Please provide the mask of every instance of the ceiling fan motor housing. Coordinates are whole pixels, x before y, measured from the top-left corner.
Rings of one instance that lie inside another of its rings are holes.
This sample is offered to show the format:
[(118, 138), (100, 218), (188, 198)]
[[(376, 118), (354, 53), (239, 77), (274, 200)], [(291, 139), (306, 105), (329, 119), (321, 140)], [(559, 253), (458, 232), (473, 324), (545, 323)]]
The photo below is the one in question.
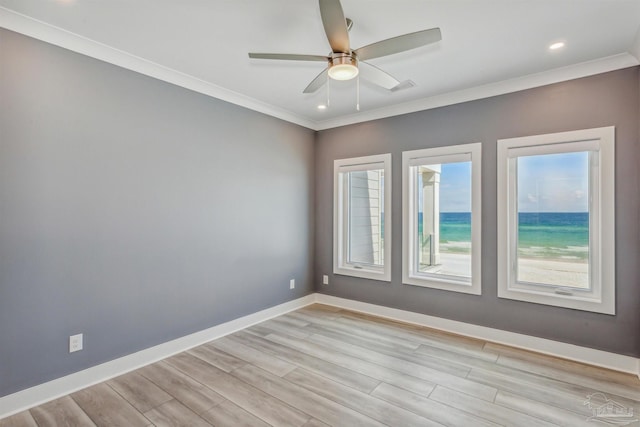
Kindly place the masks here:
[(345, 53), (339, 52), (335, 52), (330, 55), (329, 61), (329, 66), (333, 66), (341, 64), (347, 64), (357, 66), (357, 58), (354, 52)]

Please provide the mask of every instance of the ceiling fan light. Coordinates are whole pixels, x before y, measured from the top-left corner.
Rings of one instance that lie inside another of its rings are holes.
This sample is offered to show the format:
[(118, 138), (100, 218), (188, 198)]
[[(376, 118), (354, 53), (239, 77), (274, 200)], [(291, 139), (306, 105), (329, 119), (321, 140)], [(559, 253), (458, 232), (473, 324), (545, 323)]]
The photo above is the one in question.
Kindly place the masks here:
[(359, 73), (359, 69), (355, 65), (347, 64), (339, 64), (331, 67), (328, 72), (329, 76), (330, 77), (335, 80), (349, 80), (355, 78)]

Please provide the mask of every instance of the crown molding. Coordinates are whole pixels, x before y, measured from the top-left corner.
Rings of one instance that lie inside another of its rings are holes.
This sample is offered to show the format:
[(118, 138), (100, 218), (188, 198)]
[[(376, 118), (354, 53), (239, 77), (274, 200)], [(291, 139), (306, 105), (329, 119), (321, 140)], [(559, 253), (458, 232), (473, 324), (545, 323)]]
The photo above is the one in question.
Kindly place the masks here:
[(4, 7), (0, 7), (0, 27), (16, 32), (83, 55), (90, 57), (163, 81), (209, 96), (308, 128), (315, 129), (316, 123), (286, 110), (224, 88), (187, 74), (164, 66), (63, 29), (13, 11)]
[(322, 130), (416, 112), (515, 92), (556, 83), (580, 78), (639, 65), (640, 61), (628, 52), (607, 57), (538, 73), (453, 92), (441, 94), (392, 106), (327, 120), (317, 123), (317, 130)]
[(640, 26), (639, 26), (634, 42), (629, 51), (631, 55), (633, 55), (636, 59), (636, 60), (640, 61)]
[(187, 74), (158, 64), (33, 18), (16, 12), (4, 7), (0, 7), (0, 27), (121, 67), (169, 83), (292, 123), (317, 131), (426, 110), (500, 95), (607, 72), (640, 65), (640, 30), (629, 53), (623, 53), (599, 59), (458, 91), (441, 94), (404, 103), (321, 121), (315, 121), (248, 96), (224, 88)]

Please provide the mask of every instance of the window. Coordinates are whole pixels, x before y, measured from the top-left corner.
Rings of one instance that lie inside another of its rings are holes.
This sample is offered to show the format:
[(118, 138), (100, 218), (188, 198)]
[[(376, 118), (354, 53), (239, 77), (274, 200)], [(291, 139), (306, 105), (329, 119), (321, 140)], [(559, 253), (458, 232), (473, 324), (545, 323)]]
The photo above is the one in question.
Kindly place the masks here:
[(480, 223), (481, 219), (481, 143), (468, 144), (403, 152), (403, 283), (479, 295), (481, 291), (480, 269), (481, 265)]
[(614, 138), (614, 127), (602, 128), (510, 139), (498, 140), (498, 297), (506, 298), (615, 315)]
[(391, 224), (391, 154), (385, 154), (358, 158), (335, 160), (334, 165), (334, 273), (385, 281), (390, 281)]

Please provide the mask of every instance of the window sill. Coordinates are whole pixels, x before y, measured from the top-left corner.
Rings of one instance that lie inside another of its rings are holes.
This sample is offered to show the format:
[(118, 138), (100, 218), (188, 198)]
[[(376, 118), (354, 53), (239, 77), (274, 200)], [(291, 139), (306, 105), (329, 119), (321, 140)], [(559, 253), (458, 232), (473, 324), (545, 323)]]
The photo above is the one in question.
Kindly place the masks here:
[(538, 291), (527, 289), (510, 288), (506, 289), (499, 287), (498, 294), (499, 298), (515, 300), (552, 306), (574, 309), (611, 315), (615, 315), (615, 303), (614, 299), (608, 300), (604, 298), (590, 297), (578, 295), (565, 295), (547, 291)]
[(390, 272), (377, 269), (365, 268), (356, 268), (348, 266), (343, 266), (341, 267), (334, 267), (333, 273), (339, 275), (356, 277), (374, 280), (389, 282), (391, 281)]
[(444, 290), (454, 292), (476, 295), (481, 295), (481, 283), (473, 283), (472, 281), (463, 279), (459, 280), (444, 278), (440, 278), (417, 276), (412, 275), (403, 277), (403, 284), (408, 285)]

